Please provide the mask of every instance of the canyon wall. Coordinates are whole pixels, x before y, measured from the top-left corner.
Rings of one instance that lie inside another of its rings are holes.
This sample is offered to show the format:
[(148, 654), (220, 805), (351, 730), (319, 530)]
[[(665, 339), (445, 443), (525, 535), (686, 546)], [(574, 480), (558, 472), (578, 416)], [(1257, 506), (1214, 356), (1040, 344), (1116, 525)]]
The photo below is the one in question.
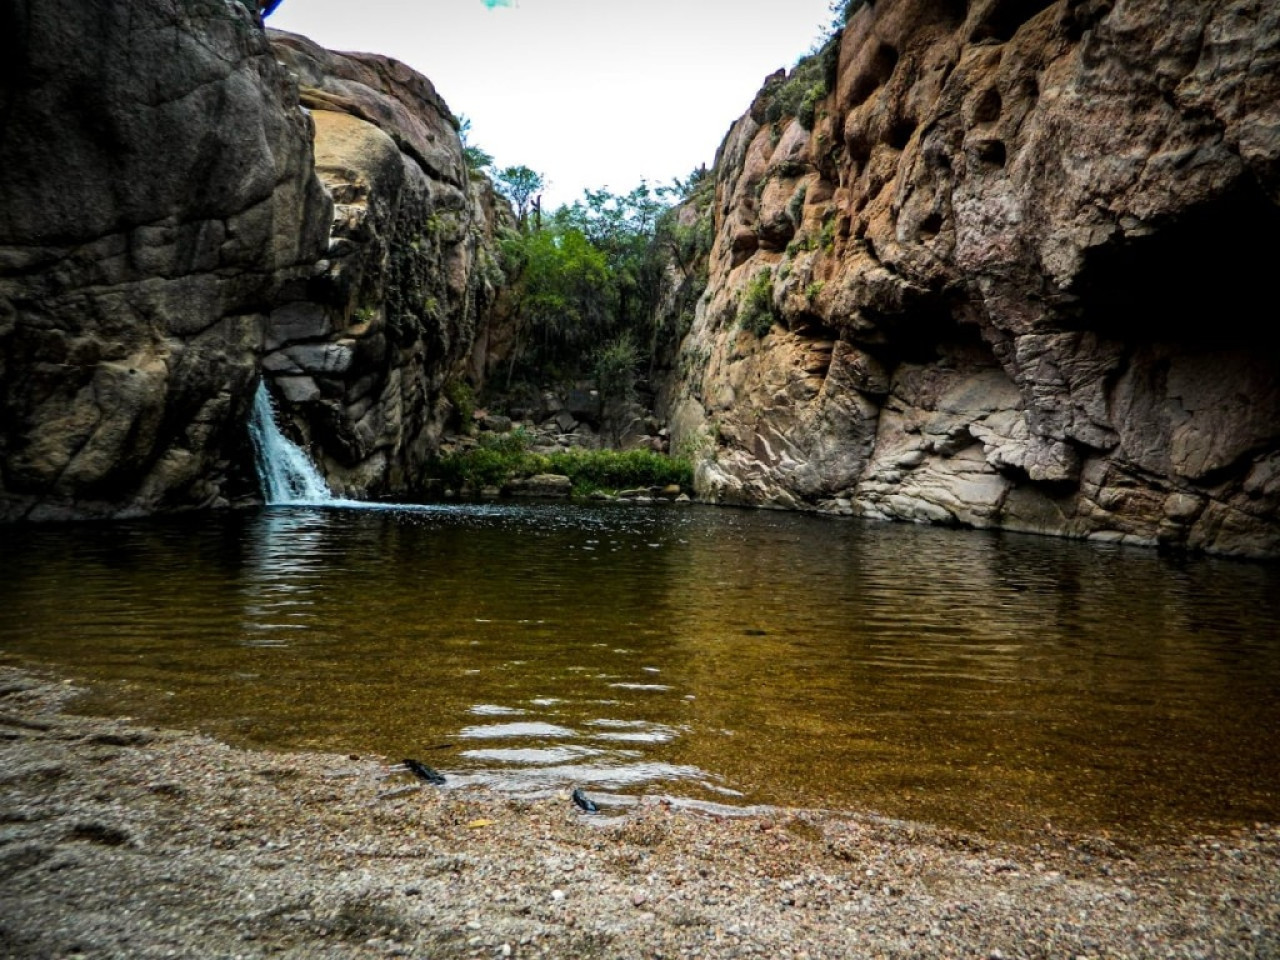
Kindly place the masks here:
[(304, 286), (326, 244), (331, 205), (313, 171), (310, 118), (297, 107), (297, 91), (249, 9), (231, 0), (132, 0), (128, 4), (23, 0), (0, 7), (0, 427), (0, 520), (130, 515), (222, 503), (255, 490), (244, 425), (258, 374), (262, 328), (278, 301)]
[(790, 77), (774, 76), (722, 144), (716, 170), (716, 231), (708, 289), (681, 352), (678, 380), (668, 399), (676, 447), (697, 452), (699, 492), (711, 501), (825, 511), (836, 514), (1018, 530), (1264, 557), (1280, 555), (1280, 337), (1267, 277), (1280, 258), (1280, 6), (1266, 0), (876, 0), (857, 9), (836, 45)]
[(0, 8), (0, 369), (0, 521), (128, 516), (248, 502), (259, 496), (246, 424), (255, 387), (265, 374), (286, 432), (309, 449), (339, 492), (360, 497), (409, 494), (416, 489), (450, 408), (440, 395), (452, 371), (463, 372), (502, 279), (488, 241), (511, 213), (486, 180), (468, 174), (452, 115), (426, 79), (388, 58), (326, 52), (303, 38), (265, 32), (250, 6), (235, 0), (137, 0), (128, 4), (20, 0)]
[(299, 36), (270, 31), (276, 54), (299, 79), (301, 98), (315, 125), (315, 169), (335, 202), (330, 241), (302, 300), (280, 306), (268, 322), (264, 368), (287, 428), (310, 450), (336, 491), (357, 499), (418, 493), (450, 408), (443, 395), (449, 379), (463, 376), (479, 332), (488, 330), (503, 279), (494, 240), (500, 226), (515, 226), (510, 208), (485, 177), (472, 176), (465, 163), (454, 117), (429, 80), (399, 62), (373, 54), (332, 53)]

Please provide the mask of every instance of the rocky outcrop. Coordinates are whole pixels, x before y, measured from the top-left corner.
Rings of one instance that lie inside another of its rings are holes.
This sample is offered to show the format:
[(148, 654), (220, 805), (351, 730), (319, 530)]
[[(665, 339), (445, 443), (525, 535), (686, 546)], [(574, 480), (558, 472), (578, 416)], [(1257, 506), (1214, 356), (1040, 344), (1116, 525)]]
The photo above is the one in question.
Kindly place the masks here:
[(0, 7), (0, 430), (0, 520), (127, 515), (225, 502), (255, 490), (244, 425), (255, 384), (264, 319), (291, 289), (303, 285), (324, 249), (331, 206), (313, 172), (310, 118), (297, 107), (297, 92), (248, 7), (236, 0), (132, 0), (128, 4), (26, 0)]
[(486, 324), (501, 274), (489, 243), (509, 211), (486, 180), (468, 175), (453, 117), (427, 80), (398, 62), (375, 56), (330, 54), (301, 37), (264, 33), (254, 5), (235, 0), (50, 5), (33, 1), (6, 5), (0, 19), (0, 330), (0, 520), (132, 515), (249, 500), (258, 496), (245, 424), (256, 383), (265, 373), (288, 433), (308, 447), (337, 491), (356, 497), (410, 493), (421, 480), (449, 406), (441, 397), (444, 380), (467, 366), (477, 328)]
[[(1280, 255), (1280, 7), (1263, 0), (1060, 0), (877, 0), (856, 12), (836, 45), (799, 80), (776, 76), (726, 137), (717, 162), (716, 231), (709, 288), (683, 349), (672, 415), (676, 447), (700, 447), (699, 490), (706, 499), (1157, 544), (1249, 556), (1280, 556), (1280, 332), (1266, 317), (1269, 271)], [(800, 121), (777, 105), (805, 102)]]
[(264, 367), (288, 427), (310, 449), (335, 489), (359, 498), (413, 493), (421, 488), (428, 459), (436, 450), (449, 406), (442, 396), (449, 377), (463, 375), (479, 331), (488, 328), (502, 278), (493, 241), (498, 227), (511, 222), (510, 210), (485, 178), (469, 175), (453, 116), (427, 79), (397, 61), (374, 55), (330, 53), (302, 37), (272, 31), (276, 55), (299, 77), (302, 101), (314, 121), (316, 170), (335, 201), (330, 245), (303, 299), (277, 308), (268, 325)]

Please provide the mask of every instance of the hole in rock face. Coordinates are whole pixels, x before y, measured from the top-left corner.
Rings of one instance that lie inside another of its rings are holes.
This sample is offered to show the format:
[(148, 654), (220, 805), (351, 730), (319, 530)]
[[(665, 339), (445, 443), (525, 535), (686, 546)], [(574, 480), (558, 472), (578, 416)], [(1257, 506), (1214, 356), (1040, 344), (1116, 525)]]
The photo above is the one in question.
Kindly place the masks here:
[(943, 223), (943, 218), (940, 213), (934, 212), (927, 215), (921, 222), (919, 226), (919, 235), (922, 239), (926, 239), (936, 236), (941, 230)]
[(1251, 183), (1220, 199), (1156, 226), (1155, 232), (1114, 243), (1090, 251), (1071, 291), (1079, 298), (1067, 325), (1129, 342), (1167, 342), (1197, 347), (1246, 348), (1274, 351), (1280, 346), (1280, 324), (1275, 321), (1276, 288), (1273, 279), (1280, 260), (1280, 210)]
[(1022, 25), (1053, 4), (1056, 0), (992, 0), (985, 11), (980, 15), (970, 35), (971, 42), (980, 42), (984, 40), (993, 40), (1003, 43), (1012, 39)]
[(808, 314), (802, 314), (795, 321), (792, 327), (793, 333), (808, 340), (836, 342), (841, 337), (837, 328), (827, 325), (818, 315)]
[(872, 94), (889, 80), (899, 59), (898, 51), (889, 44), (880, 43), (856, 79), (850, 93), (849, 108), (857, 107), (867, 100)]
[(958, 24), (962, 24), (968, 15), (969, 0), (936, 0), (936, 4), (943, 19), (947, 22)]
[(888, 370), (902, 363), (947, 365), (962, 356), (968, 365), (997, 366), (989, 344), (984, 343), (978, 326), (959, 322), (956, 311), (957, 304), (944, 295), (928, 294), (892, 313), (864, 307), (863, 317), (872, 323), (880, 334), (879, 342), (873, 343), (870, 338), (846, 331), (845, 338), (863, 347), (872, 349)]
[(994, 122), (999, 119), (1002, 109), (1002, 99), (1000, 93), (994, 87), (986, 90), (980, 97), (974, 107), (973, 122), (978, 124)]
[(1005, 145), (1002, 141), (991, 139), (978, 141), (974, 146), (974, 154), (983, 164), (998, 168), (1003, 168), (1007, 160), (1007, 154)]
[(910, 118), (901, 118), (894, 123), (888, 132), (888, 144), (896, 150), (904, 150), (916, 128), (916, 122)]

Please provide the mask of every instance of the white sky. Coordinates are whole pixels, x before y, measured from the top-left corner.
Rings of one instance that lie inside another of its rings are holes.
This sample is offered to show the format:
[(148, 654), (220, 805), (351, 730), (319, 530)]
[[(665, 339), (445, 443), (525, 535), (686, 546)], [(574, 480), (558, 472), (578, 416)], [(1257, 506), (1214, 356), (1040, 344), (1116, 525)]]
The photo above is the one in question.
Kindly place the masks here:
[(524, 164), (543, 174), (549, 180), (543, 203), (548, 209), (579, 198), (585, 187), (627, 192), (645, 178), (653, 185), (684, 177), (701, 163), (710, 164), (728, 126), (747, 109), (765, 77), (780, 67), (790, 68), (810, 48), (830, 20), (829, 0), (504, 0), (491, 8), (482, 0), (283, 0), (267, 25), (305, 35), (329, 49), (381, 53), (402, 60), (430, 78), (453, 112), (472, 119), (470, 141), (493, 154), (498, 167)]

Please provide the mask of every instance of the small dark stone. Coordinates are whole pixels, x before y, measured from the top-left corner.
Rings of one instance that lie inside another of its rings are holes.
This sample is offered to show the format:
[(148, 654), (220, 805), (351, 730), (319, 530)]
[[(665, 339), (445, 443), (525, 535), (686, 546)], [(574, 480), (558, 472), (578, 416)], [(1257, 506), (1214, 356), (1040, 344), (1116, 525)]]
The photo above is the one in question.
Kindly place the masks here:
[(403, 764), (410, 772), (423, 781), (436, 785), (443, 785), (446, 781), (446, 777), (431, 767), (413, 759), (404, 759)]

